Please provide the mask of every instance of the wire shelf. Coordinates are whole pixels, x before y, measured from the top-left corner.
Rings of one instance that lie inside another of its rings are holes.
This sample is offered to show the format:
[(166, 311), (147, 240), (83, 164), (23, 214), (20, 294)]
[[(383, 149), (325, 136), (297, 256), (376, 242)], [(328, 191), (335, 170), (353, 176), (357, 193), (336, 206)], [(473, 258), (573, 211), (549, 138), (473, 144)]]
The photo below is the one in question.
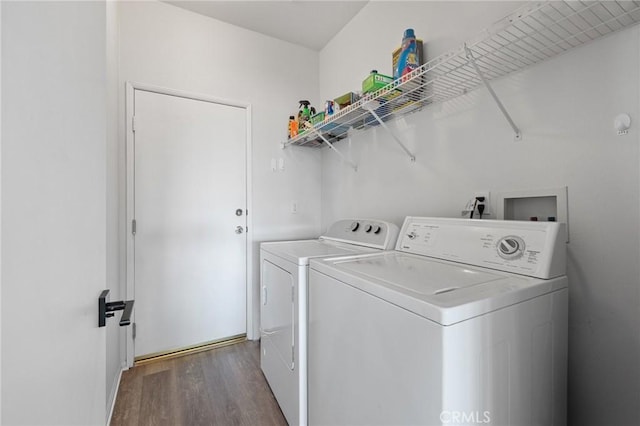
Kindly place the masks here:
[(521, 70), (584, 44), (640, 22), (640, 1), (609, 1), (550, 1), (529, 3), (496, 23), (478, 36), (457, 49), (432, 59), (406, 76), (391, 83), (378, 91), (365, 95), (355, 103), (333, 114), (323, 122), (284, 143), (284, 147), (291, 145), (320, 148), (327, 142), (331, 144), (346, 137), (350, 128), (361, 129), (377, 126), (390, 119), (421, 109), (429, 104), (443, 102), (466, 93), (483, 85), (483, 77), (490, 81)]

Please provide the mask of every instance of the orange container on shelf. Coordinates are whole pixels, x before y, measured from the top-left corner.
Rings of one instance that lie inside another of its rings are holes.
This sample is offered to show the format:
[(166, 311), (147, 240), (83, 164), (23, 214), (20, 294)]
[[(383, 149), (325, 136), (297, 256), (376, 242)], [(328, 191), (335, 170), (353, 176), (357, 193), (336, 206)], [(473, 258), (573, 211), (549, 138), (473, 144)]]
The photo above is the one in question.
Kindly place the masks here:
[(293, 138), (298, 135), (299, 129), (298, 122), (295, 118), (294, 116), (290, 116), (289, 119), (289, 124), (288, 128), (289, 132), (288, 138), (290, 139)]

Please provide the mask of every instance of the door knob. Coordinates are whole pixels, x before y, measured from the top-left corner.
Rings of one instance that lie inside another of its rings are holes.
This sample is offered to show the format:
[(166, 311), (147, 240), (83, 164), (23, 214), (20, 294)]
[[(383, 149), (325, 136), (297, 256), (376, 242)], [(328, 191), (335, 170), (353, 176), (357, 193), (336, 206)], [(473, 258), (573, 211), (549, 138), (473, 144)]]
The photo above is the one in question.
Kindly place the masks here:
[(244, 232), (244, 228), (241, 226), (237, 226), (235, 232), (236, 234), (240, 234)]
[(134, 304), (134, 300), (112, 302), (108, 302), (110, 290), (106, 289), (100, 294), (99, 301), (99, 327), (104, 327), (106, 324), (106, 318), (113, 317), (114, 315), (114, 311), (123, 310), (123, 313), (119, 325), (122, 326), (126, 326), (131, 324), (131, 320), (130, 320)]

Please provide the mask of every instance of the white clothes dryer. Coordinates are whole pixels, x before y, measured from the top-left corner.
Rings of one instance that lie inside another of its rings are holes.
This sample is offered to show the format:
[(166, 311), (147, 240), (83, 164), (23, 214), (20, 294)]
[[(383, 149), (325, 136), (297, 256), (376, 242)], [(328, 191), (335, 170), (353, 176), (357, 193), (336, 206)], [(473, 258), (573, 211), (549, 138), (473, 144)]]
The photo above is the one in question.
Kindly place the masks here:
[(331, 225), (325, 235), (313, 240), (270, 242), (262, 243), (260, 253), (261, 275), (261, 307), (260, 311), (261, 331), (261, 368), (277, 400), (286, 419), (290, 425), (307, 425), (307, 305), (308, 267), (310, 259), (330, 256), (334, 257), (367, 253), (374, 253), (393, 248), (398, 234), (398, 227), (394, 224), (378, 220), (356, 219), (339, 220)]
[(309, 425), (439, 425), (456, 424), (521, 425), (562, 425), (566, 423), (567, 328), (568, 293), (565, 266), (565, 224), (553, 223), (406, 217), (394, 251), (347, 257), (312, 260), (310, 264), (308, 371)]

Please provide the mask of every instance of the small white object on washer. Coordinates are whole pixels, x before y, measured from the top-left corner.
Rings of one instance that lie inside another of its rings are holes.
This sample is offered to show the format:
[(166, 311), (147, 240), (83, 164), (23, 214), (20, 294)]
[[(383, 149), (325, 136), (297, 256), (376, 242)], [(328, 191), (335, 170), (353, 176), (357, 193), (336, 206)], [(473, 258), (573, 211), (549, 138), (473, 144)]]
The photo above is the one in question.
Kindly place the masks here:
[(566, 422), (567, 308), (568, 293), (565, 272), (565, 225), (560, 223), (406, 217), (395, 251), (338, 259), (326, 258), (311, 261), (309, 281), (309, 348), (308, 372), (309, 425), (467, 424), (562, 425)]
[(398, 227), (394, 224), (378, 220), (358, 219), (344, 219), (336, 222), (330, 226), (326, 234), (318, 239), (293, 241), (267, 242), (261, 244), (260, 260), (261, 270), (261, 368), (274, 394), (289, 425), (307, 425), (307, 306), (308, 268), (310, 259), (314, 258), (356, 255), (364, 253), (374, 253), (394, 247), (398, 233)]

